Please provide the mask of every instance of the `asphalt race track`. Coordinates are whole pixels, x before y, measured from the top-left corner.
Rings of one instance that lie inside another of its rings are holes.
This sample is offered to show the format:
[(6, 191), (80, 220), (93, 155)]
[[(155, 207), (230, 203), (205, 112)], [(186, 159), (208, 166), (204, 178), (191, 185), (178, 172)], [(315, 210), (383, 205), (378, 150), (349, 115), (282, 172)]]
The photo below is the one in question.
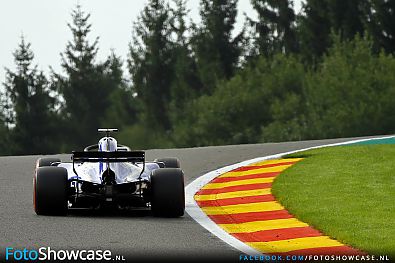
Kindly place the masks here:
[[(34, 212), (32, 206), (32, 177), (36, 159), (41, 156), (24, 156), (20, 157), (0, 157), (0, 258), (4, 258), (5, 247), (11, 247), (21, 249), (26, 248), (30, 249), (49, 246), (54, 249), (110, 249), (114, 255), (123, 255), (129, 262), (137, 259), (141, 260), (166, 259), (173, 260), (200, 261), (207, 259), (222, 261), (238, 261), (240, 253), (213, 235), (198, 224), (186, 213), (184, 217), (173, 219), (152, 217), (149, 211), (138, 211), (117, 213), (111, 212), (91, 212), (81, 211), (75, 212), (65, 217), (37, 216)], [(340, 139), (294, 142), (228, 146), (159, 150), (147, 150), (147, 161), (159, 157), (178, 157), (185, 173), (185, 185), (207, 172), (227, 165), (256, 157), (269, 155), (319, 145), (346, 141), (351, 139)], [(58, 155), (62, 161), (70, 161), (70, 155)]]

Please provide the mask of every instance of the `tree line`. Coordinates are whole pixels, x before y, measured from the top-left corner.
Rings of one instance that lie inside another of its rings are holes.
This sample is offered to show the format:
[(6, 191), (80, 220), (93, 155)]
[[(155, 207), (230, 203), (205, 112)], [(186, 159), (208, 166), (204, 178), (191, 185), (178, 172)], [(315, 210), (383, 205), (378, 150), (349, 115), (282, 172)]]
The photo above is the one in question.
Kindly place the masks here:
[[(189, 147), (198, 146), (331, 138), (395, 133), (395, 58), (395, 0), (305, 0), (300, 14), (295, 13), (292, 0), (251, 0), (252, 6), (257, 13), (257, 19), (246, 17), (243, 29), (236, 34), (234, 30), (237, 13), (237, 0), (200, 0), (200, 22), (196, 24), (188, 20), (189, 11), (186, 6), (186, 0), (149, 0), (132, 27), (133, 31), (127, 58), (122, 58), (113, 53), (103, 61), (97, 61), (99, 39), (88, 41), (91, 27), (88, 14), (78, 5), (73, 11), (68, 25), (73, 37), (67, 44), (60, 58), (62, 71), (45, 74), (36, 67), (30, 43), (23, 38), (13, 54), (16, 67), (14, 71), (7, 69), (0, 100), (0, 133), (3, 138), (0, 149), (0, 154), (42, 154), (68, 152), (96, 142), (98, 127), (117, 127), (121, 131), (116, 136), (121, 142), (135, 148)], [(122, 72), (126, 62), (128, 72)]]

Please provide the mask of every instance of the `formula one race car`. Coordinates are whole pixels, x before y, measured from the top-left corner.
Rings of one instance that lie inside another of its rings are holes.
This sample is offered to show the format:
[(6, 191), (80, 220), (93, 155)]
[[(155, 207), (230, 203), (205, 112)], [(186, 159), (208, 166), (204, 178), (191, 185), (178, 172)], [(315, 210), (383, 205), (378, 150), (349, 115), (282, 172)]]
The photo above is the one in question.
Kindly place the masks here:
[(116, 139), (109, 136), (110, 132), (117, 131), (117, 129), (99, 129), (100, 132), (105, 132), (106, 136), (100, 139), (99, 144), (88, 146), (82, 151), (74, 151), (71, 156), (72, 162), (62, 162), (57, 158), (41, 158), (37, 160), (33, 183), (33, 200), (35, 212), (39, 215), (66, 215), (69, 208), (99, 208), (103, 207), (132, 208), (150, 208), (155, 216), (178, 217), (183, 215), (185, 208), (184, 175), (177, 158), (168, 158), (156, 159), (151, 162), (145, 162), (145, 152), (132, 150), (126, 146), (117, 144)]

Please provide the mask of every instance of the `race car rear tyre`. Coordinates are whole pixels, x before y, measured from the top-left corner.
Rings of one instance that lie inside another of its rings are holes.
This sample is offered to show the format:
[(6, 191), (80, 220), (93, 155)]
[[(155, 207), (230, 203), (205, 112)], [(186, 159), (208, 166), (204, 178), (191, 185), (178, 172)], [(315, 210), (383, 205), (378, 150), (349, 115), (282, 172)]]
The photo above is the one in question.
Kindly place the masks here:
[(169, 157), (167, 158), (159, 158), (154, 160), (154, 162), (163, 162), (165, 164), (165, 168), (180, 168), (180, 162), (178, 158), (173, 157)]
[(48, 157), (44, 158), (41, 158), (37, 160), (37, 167), (42, 167), (51, 166), (51, 164), (56, 162), (60, 162), (62, 161), (58, 158)]
[(67, 193), (67, 169), (60, 167), (40, 167), (36, 169), (33, 181), (33, 199), (34, 209), (37, 215), (66, 215), (68, 206)]
[(171, 217), (179, 217), (184, 215), (185, 205), (184, 175), (182, 170), (177, 168), (164, 168), (154, 170), (151, 175), (151, 208), (154, 216)]

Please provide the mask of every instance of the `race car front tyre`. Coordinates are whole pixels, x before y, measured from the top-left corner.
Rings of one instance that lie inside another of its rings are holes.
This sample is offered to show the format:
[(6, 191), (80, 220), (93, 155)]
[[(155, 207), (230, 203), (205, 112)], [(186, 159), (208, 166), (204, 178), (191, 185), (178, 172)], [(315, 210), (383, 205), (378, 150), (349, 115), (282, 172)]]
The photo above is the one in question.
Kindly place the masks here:
[(154, 160), (154, 162), (160, 162), (164, 163), (164, 167), (167, 168), (180, 168), (180, 162), (178, 158), (173, 157), (170, 157), (166, 158), (159, 158)]
[(67, 193), (67, 169), (60, 167), (41, 167), (37, 168), (33, 180), (33, 199), (34, 209), (37, 215), (66, 215), (68, 206)]
[(164, 168), (154, 170), (151, 175), (151, 208), (154, 216), (171, 217), (179, 217), (184, 215), (185, 205), (184, 175), (182, 170), (177, 168)]
[(40, 167), (52, 166), (50, 165), (53, 163), (60, 162), (62, 161), (58, 158), (48, 157), (44, 158), (41, 158), (37, 160), (37, 168)]

